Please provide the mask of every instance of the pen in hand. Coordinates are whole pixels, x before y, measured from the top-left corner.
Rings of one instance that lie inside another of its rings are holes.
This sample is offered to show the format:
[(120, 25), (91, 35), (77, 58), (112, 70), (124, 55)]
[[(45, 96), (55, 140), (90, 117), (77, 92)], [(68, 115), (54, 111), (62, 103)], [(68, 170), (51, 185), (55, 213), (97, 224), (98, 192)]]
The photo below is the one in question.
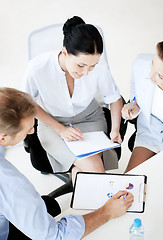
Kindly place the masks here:
[[(128, 112), (130, 113), (132, 109), (134, 102), (136, 98), (134, 97), (131, 102), (131, 105)], [(124, 125), (127, 121), (127, 116), (124, 122)]]
[(69, 122), (68, 121), (68, 125), (73, 128), (75, 127)]
[(70, 122), (66, 123), (75, 130), (76, 130), (76, 133), (74, 133), (78, 136), (76, 140), (83, 140), (83, 136), (81, 131), (77, 128), (75, 128)]

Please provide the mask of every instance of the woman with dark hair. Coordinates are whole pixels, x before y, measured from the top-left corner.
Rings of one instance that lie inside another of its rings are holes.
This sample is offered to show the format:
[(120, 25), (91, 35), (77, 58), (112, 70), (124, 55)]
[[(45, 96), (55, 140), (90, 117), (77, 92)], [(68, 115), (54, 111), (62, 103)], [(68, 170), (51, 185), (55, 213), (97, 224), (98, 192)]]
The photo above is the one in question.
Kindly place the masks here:
[[(47, 150), (48, 157), (54, 172), (64, 172), (69, 170), (73, 165), (73, 178), (77, 171), (84, 171), (105, 172), (100, 153), (81, 160), (77, 159), (68, 149), (62, 140), (63, 139), (70, 141), (79, 140), (83, 139), (82, 132), (101, 131), (107, 132), (107, 126), (103, 111), (95, 99), (96, 92), (99, 91), (103, 97), (105, 103), (110, 105), (112, 123), (110, 136), (112, 141), (117, 141), (121, 144), (121, 138), (119, 131), (121, 116), (122, 101), (117, 87), (110, 73), (107, 63), (103, 61), (100, 57), (103, 51), (103, 40), (97, 28), (91, 24), (87, 24), (79, 17), (76, 16), (67, 20), (63, 27), (64, 38), (62, 51), (58, 52), (49, 52), (41, 55), (30, 61), (27, 72), (26, 79), (25, 90), (33, 96), (37, 100), (38, 106), (38, 111), (36, 116), (39, 120), (39, 138), (43, 147)], [(69, 126), (68, 123), (72, 123), (73, 127)]]

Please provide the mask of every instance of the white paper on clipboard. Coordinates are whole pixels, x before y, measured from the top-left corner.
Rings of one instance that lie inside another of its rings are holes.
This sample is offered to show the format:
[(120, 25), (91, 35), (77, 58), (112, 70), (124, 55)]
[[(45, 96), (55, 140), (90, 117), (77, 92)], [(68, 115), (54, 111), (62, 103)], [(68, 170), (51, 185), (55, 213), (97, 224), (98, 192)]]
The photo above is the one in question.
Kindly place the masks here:
[(105, 204), (105, 202), (120, 190), (126, 190), (134, 195), (134, 201), (132, 205), (128, 210), (128, 212), (144, 212), (144, 208), (145, 204), (144, 200), (146, 181), (147, 183), (147, 177), (143, 175), (120, 174), (96, 173), (77, 173), (74, 190), (71, 203), (71, 207), (75, 209), (86, 209), (93, 210), (98, 208)]

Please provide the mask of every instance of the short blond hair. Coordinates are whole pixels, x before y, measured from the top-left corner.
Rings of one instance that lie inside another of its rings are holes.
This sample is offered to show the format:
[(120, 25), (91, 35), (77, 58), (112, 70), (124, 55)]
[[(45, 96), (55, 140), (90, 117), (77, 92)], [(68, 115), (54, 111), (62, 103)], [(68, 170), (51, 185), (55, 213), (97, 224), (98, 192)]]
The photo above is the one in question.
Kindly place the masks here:
[(157, 51), (157, 53), (160, 59), (163, 61), (163, 41), (158, 43), (157, 43), (156, 47)]
[(28, 94), (13, 88), (7, 88), (3, 87), (5, 88), (0, 88), (0, 133), (3, 133), (12, 136), (16, 135), (18, 132), (22, 130), (21, 121), (23, 119), (25, 119), (29, 117), (35, 116), (36, 112), (36, 104), (30, 95)]

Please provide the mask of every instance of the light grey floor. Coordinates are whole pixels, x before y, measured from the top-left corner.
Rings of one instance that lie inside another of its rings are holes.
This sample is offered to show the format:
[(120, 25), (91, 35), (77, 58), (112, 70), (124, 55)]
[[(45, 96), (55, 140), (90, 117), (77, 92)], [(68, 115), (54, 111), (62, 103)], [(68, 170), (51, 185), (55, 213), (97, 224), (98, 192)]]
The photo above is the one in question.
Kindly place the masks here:
[[(17, 145), (12, 147), (8, 147), (6, 151), (6, 158), (22, 172), (31, 182), (35, 187), (38, 192), (42, 195), (47, 194), (49, 193), (63, 184), (63, 182), (55, 176), (52, 174), (47, 175), (43, 175), (38, 171), (33, 168), (30, 161), (29, 154), (25, 152), (23, 145), (23, 143), (22, 142)], [(127, 145), (128, 139), (133, 131), (133, 126), (130, 124), (128, 127), (124, 142), (122, 144), (122, 153), (118, 169), (110, 170), (108, 171), (110, 172), (119, 173), (123, 173), (125, 169), (131, 154), (129, 150)], [(60, 203), (62, 211), (66, 210), (70, 205), (71, 195), (72, 194), (67, 194), (58, 198), (58, 202)]]

